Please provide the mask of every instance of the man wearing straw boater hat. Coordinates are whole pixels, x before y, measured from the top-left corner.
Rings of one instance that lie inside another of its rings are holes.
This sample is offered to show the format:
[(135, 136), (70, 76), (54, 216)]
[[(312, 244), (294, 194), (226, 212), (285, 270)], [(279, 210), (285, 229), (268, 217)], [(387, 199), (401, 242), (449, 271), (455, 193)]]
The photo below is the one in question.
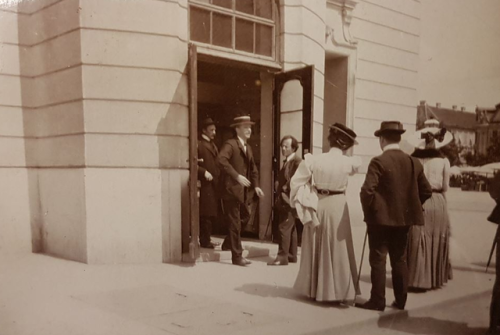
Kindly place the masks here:
[(367, 229), (369, 245), (369, 260), (371, 268), (371, 278), (372, 286), (370, 299), (365, 303), (356, 305), (365, 309), (383, 311), (386, 306), (385, 293), (386, 271), (386, 258), (389, 253), (392, 271), (392, 278), (395, 300), (391, 306), (401, 310), (405, 308), (408, 286), (408, 270), (406, 260), (406, 250), (409, 227), (413, 225), (424, 225), (424, 219), (421, 206), (432, 194), (432, 189), (424, 175), (423, 168), (420, 162), (400, 150), (399, 144), (402, 135), (405, 131), (401, 123), (397, 121), (384, 121), (374, 135), (379, 138), (379, 144), (384, 153), (372, 159), (369, 165), (365, 181), (361, 189), (360, 197)]
[(217, 160), (219, 166), (224, 173), (223, 188), (223, 200), (224, 210), (229, 232), (224, 241), (222, 247), (223, 250), (231, 250), (232, 256), (232, 261), (233, 265), (246, 266), (252, 262), (242, 257), (243, 250), (241, 243), (241, 214), (247, 214), (248, 210), (246, 206), (249, 188), (253, 187), (257, 196), (261, 197), (265, 195), (259, 186), (259, 175), (252, 151), (251, 147), (247, 145), (247, 141), (250, 137), (252, 132), (251, 126), (255, 123), (251, 121), (250, 116), (243, 115), (235, 118), (231, 127), (235, 129), (236, 135), (235, 137), (226, 141), (223, 145), (219, 153)]

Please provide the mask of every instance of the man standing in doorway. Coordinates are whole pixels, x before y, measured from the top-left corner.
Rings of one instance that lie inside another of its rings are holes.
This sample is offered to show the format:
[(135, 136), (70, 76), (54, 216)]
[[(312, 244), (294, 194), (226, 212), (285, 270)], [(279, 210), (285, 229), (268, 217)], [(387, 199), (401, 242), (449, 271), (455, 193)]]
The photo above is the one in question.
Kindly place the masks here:
[(198, 166), (198, 178), (201, 184), (200, 195), (200, 247), (212, 249), (217, 245), (211, 242), (211, 235), (213, 225), (218, 218), (218, 210), (220, 197), (218, 193), (219, 187), (218, 185), (219, 181), (220, 170), (216, 163), (216, 159), (218, 155), (218, 151), (217, 147), (213, 141), (216, 134), (216, 127), (214, 122), (211, 118), (207, 118), (202, 122), (201, 138), (198, 142), (198, 157), (200, 160)]
[(392, 279), (395, 298), (392, 307), (403, 310), (407, 301), (408, 278), (408, 270), (406, 260), (406, 250), (409, 227), (413, 225), (423, 225), (424, 221), (422, 204), (432, 195), (432, 189), (425, 177), (421, 163), (417, 160), (401, 151), (399, 145), (402, 135), (405, 131), (401, 123), (397, 121), (384, 121), (374, 135), (379, 138), (379, 144), (384, 153), (372, 159), (369, 165), (365, 181), (361, 189), (360, 197), (367, 229), (369, 244), (369, 260), (371, 268), (371, 278), (372, 286), (370, 299), (365, 303), (356, 306), (366, 309), (380, 311), (385, 309), (386, 258), (389, 252), (392, 271)]
[(231, 250), (232, 256), (232, 262), (234, 265), (245, 266), (252, 262), (242, 257), (243, 251), (241, 240), (241, 214), (248, 214), (247, 201), (249, 187), (253, 187), (258, 197), (265, 196), (259, 185), (259, 173), (253, 156), (251, 147), (246, 143), (251, 136), (252, 131), (251, 127), (254, 123), (249, 116), (239, 116), (234, 118), (233, 124), (230, 126), (235, 129), (236, 135), (235, 137), (226, 141), (223, 145), (218, 156), (217, 161), (219, 166), (224, 173), (224, 186), (223, 203), (226, 220), (229, 232), (224, 241), (222, 248), (224, 250)]
[(278, 176), (278, 197), (275, 208), (277, 212), (279, 223), (278, 228), (280, 233), (278, 254), (275, 260), (268, 262), (268, 265), (288, 265), (289, 262), (297, 263), (297, 250), (298, 246), (297, 239), (296, 219), (295, 210), (290, 207), (290, 181), (295, 172), (302, 161), (301, 157), (296, 154), (298, 147), (298, 141), (292, 136), (287, 135), (281, 141), (281, 148), (282, 154), (285, 158), (281, 169)]

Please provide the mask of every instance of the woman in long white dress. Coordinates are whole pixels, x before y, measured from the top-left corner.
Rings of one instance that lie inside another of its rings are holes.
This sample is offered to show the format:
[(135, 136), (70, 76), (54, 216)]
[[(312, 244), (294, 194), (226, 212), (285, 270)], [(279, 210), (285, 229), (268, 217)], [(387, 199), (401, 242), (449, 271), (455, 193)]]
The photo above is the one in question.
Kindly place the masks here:
[[(304, 206), (315, 211), (313, 220), (303, 220), (304, 226), (302, 239), (300, 268), (293, 288), (301, 294), (319, 301), (343, 301), (354, 299), (359, 292), (357, 285), (357, 274), (349, 212), (345, 196), (348, 180), (348, 176), (354, 174), (361, 164), (359, 157), (347, 157), (343, 152), (356, 144), (356, 134), (350, 129), (338, 123), (330, 126), (329, 138), (330, 151), (316, 156), (306, 155), (305, 159), (301, 164), (291, 180), (291, 196), (292, 206), (296, 207), (301, 218)], [(303, 189), (310, 186), (311, 194), (305, 196)]]
[(450, 171), (450, 163), (448, 159), (442, 156), (438, 149), (450, 143), (453, 138), (450, 132), (443, 128), (439, 128), (438, 120), (431, 119), (425, 122), (425, 128), (416, 132), (414, 142), (415, 150), (413, 156), (418, 158), (424, 167), (424, 173), (432, 188), (434, 194), (423, 204), (425, 222), (425, 226), (412, 226), (409, 232), (407, 253), (409, 274), (409, 289), (415, 291), (420, 291), (438, 288), (445, 284), (452, 277), (449, 256), (450, 223), (448, 214), (447, 203), (445, 195), (449, 187)]

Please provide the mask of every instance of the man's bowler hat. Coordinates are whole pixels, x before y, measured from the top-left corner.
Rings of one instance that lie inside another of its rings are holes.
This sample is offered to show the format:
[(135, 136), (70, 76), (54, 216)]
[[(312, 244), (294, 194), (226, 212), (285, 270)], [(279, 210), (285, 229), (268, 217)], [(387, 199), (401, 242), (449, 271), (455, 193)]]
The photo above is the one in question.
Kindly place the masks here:
[(201, 125), (203, 129), (204, 128), (207, 127), (211, 125), (215, 125), (215, 123), (212, 118), (208, 117), (203, 120)]
[(406, 131), (403, 127), (402, 123), (398, 121), (382, 121), (381, 125), (379, 130), (375, 131), (374, 136), (379, 137), (385, 133), (391, 133), (402, 134)]

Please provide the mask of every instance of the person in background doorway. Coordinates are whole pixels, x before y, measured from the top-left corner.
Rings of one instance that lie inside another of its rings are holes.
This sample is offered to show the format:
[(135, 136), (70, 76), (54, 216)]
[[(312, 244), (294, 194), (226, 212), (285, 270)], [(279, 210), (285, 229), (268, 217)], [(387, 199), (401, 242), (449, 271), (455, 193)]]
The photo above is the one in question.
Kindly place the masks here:
[(253, 123), (249, 116), (239, 116), (234, 118), (234, 122), (230, 126), (235, 129), (236, 135), (235, 137), (226, 141), (223, 145), (217, 158), (217, 163), (224, 173), (224, 184), (223, 205), (229, 232), (224, 241), (222, 247), (223, 250), (231, 250), (232, 256), (232, 262), (234, 265), (245, 266), (252, 263), (243, 257), (243, 250), (241, 242), (241, 220), (242, 214), (248, 214), (249, 210), (246, 206), (249, 188), (253, 187), (258, 197), (263, 197), (264, 193), (259, 186), (259, 173), (253, 155), (251, 147), (246, 143), (251, 136)]
[(354, 174), (362, 163), (360, 157), (347, 157), (344, 153), (356, 143), (356, 133), (342, 124), (336, 123), (330, 126), (328, 139), (330, 146), (329, 152), (314, 156), (307, 154), (292, 178), (290, 199), (304, 225), (301, 252), (301, 259), (299, 271), (293, 288), (301, 294), (319, 301), (326, 301), (345, 302), (350, 299), (354, 299), (359, 292), (351, 226), (349, 212), (345, 194), (349, 176)]
[(297, 263), (297, 252), (298, 246), (297, 242), (296, 215), (290, 205), (290, 181), (295, 172), (302, 161), (301, 157), (296, 153), (298, 146), (298, 142), (293, 136), (287, 135), (281, 141), (281, 151), (284, 158), (283, 165), (278, 176), (278, 190), (277, 188), (278, 197), (275, 208), (278, 216), (280, 237), (278, 254), (275, 260), (268, 262), (268, 265), (288, 265), (289, 262), (293, 263)]
[(409, 272), (409, 290), (418, 292), (441, 287), (451, 278), (451, 267), (449, 257), (450, 225), (446, 199), (445, 195), (449, 187), (450, 173), (450, 161), (442, 155), (439, 149), (450, 143), (453, 139), (452, 134), (444, 128), (439, 128), (439, 121), (430, 119), (424, 122), (424, 128), (416, 132), (412, 142), (415, 148), (413, 157), (418, 158), (424, 169), (424, 173), (432, 188), (432, 196), (423, 204), (425, 225), (415, 225), (410, 227), (408, 239), (407, 259)]
[(391, 307), (403, 310), (407, 301), (408, 279), (408, 269), (406, 261), (406, 254), (408, 231), (411, 225), (423, 225), (424, 221), (422, 204), (432, 195), (432, 189), (425, 177), (422, 165), (418, 160), (401, 151), (399, 144), (401, 140), (401, 136), (405, 131), (401, 123), (397, 121), (384, 121), (374, 135), (379, 138), (379, 142), (383, 153), (370, 161), (365, 181), (361, 189), (360, 198), (367, 228), (369, 247), (369, 261), (371, 268), (371, 280), (372, 286), (370, 299), (365, 303), (356, 304), (357, 307), (370, 310), (384, 311), (386, 306), (385, 294), (386, 276), (386, 259), (389, 252), (392, 271), (392, 280), (395, 299)]
[(214, 122), (211, 118), (207, 118), (202, 121), (201, 138), (198, 142), (198, 156), (199, 160), (198, 167), (198, 178), (201, 184), (199, 203), (200, 205), (200, 247), (212, 249), (218, 244), (211, 242), (211, 236), (213, 224), (219, 217), (219, 202), (220, 196), (218, 190), (220, 170), (216, 163), (216, 159), (219, 152), (217, 147), (214, 142), (216, 131), (216, 127)]

